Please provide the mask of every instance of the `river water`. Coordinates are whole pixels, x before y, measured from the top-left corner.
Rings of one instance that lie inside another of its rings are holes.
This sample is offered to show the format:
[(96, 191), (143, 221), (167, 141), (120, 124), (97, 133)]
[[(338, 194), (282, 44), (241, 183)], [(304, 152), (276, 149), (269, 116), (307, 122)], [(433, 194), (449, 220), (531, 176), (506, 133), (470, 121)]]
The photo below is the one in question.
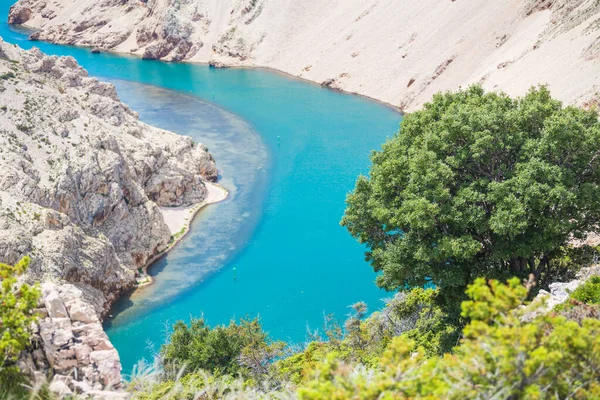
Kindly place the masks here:
[(177, 64), (148, 61), (133, 57), (91, 53), (88, 49), (26, 41), (28, 33), (5, 24), (10, 1), (0, 0), (0, 35), (5, 41), (29, 48), (35, 45), (48, 54), (71, 55), (93, 75), (116, 84), (120, 99), (139, 112), (142, 121), (192, 137), (207, 146), (216, 159), (221, 183), (231, 191), (226, 202), (208, 206), (195, 219), (190, 233), (174, 250), (154, 264), (149, 271), (157, 279), (155, 284), (122, 299), (113, 307), (113, 317), (104, 323), (107, 333), (120, 354), (125, 375), (142, 358), (150, 359), (164, 342), (170, 326), (177, 320), (204, 315), (209, 324), (227, 323), (231, 318), (260, 316), (264, 327), (274, 338), (297, 342), (305, 339), (307, 327), (314, 329), (322, 326), (324, 313), (344, 318), (351, 303), (365, 300), (372, 311), (381, 307), (381, 300), (390, 296), (374, 285), (375, 274), (364, 259), (364, 249), (338, 224), (344, 212), (346, 194), (353, 188), (357, 175), (368, 172), (369, 154), (397, 131), (402, 116), (390, 107), (356, 96), (335, 92), (270, 71), (257, 69), (216, 69), (203, 65)]

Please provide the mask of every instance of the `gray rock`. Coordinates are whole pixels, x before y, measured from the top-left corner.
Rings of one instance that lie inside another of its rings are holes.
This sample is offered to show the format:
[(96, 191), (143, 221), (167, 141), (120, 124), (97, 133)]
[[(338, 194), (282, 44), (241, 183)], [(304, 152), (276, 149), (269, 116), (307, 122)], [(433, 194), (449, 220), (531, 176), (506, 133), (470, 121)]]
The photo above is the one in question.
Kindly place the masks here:
[(52, 291), (45, 295), (44, 300), (46, 307), (47, 312), (50, 317), (55, 318), (63, 318), (68, 317), (67, 311), (61, 299), (56, 291)]
[(97, 369), (101, 377), (103, 386), (113, 386), (121, 383), (121, 366), (119, 357), (117, 351), (113, 349), (114, 350), (101, 350), (90, 352), (90, 361)]
[(27, 22), (31, 18), (32, 14), (32, 10), (30, 8), (17, 3), (10, 8), (8, 22), (10, 24), (23, 24)]
[(60, 380), (53, 380), (49, 386), (49, 390), (61, 398), (63, 398), (69, 395), (72, 395), (73, 393), (66, 383)]
[(585, 282), (578, 280), (574, 280), (567, 283), (562, 283), (558, 282), (550, 284), (549, 286), (552, 296), (556, 298), (558, 301), (562, 302), (566, 301), (571, 293)]
[(551, 283), (549, 286), (550, 292), (541, 289), (538, 294), (531, 304), (528, 311), (524, 314), (524, 320), (530, 320), (537, 316), (548, 312), (558, 305), (566, 302), (569, 298), (571, 293), (586, 282), (590, 277), (600, 275), (600, 266), (594, 264), (594, 266), (583, 268), (578, 274), (578, 279), (565, 283), (559, 282)]
[[(158, 206), (185, 206), (203, 201), (207, 193), (204, 180), (216, 180), (217, 172), (214, 160), (205, 147), (194, 143), (191, 139), (141, 123), (136, 113), (120, 102), (114, 86), (89, 77), (72, 57), (46, 56), (37, 49), (26, 51), (0, 41), (0, 70), (19, 68), (15, 78), (4, 81), (0, 101), (8, 110), (0, 120), (0, 262), (14, 263), (26, 254), (33, 258), (24, 280), (31, 282), (42, 282), (42, 300), (37, 313), (42, 317), (33, 331), (35, 347), (19, 359), (19, 366), (33, 377), (41, 372), (70, 377), (71, 381), (53, 380), (50, 388), (61, 396), (76, 391), (84, 393), (108, 389), (121, 390), (121, 367), (119, 357), (101, 325), (102, 316), (121, 293), (135, 286), (137, 271), (167, 247), (171, 235)], [(117, 393), (111, 392), (104, 398), (123, 398)]]

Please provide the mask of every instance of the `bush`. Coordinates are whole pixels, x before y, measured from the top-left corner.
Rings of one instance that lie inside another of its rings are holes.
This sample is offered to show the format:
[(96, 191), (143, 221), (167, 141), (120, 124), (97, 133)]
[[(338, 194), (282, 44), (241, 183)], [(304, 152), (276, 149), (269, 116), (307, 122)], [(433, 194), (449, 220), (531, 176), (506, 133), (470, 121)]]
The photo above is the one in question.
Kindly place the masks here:
[(30, 262), (29, 257), (25, 257), (13, 266), (0, 263), (0, 398), (13, 396), (19, 398), (25, 395), (26, 391), (23, 385), (27, 383), (26, 377), (19, 370), (16, 364), (21, 351), (25, 350), (29, 343), (31, 325), (37, 318), (33, 311), (37, 304), (40, 293), (37, 287), (32, 287), (26, 284), (17, 285), (17, 276), (23, 274), (28, 267)]
[(600, 321), (593, 318), (583, 319), (580, 323), (555, 315), (540, 317), (529, 323), (523, 322), (523, 305), (528, 291), (515, 278), (506, 284), (478, 279), (468, 290), (469, 301), (463, 302), (463, 317), (472, 319), (463, 331), (463, 338), (454, 351), (443, 356), (427, 358), (424, 349), (404, 336), (395, 337), (387, 347), (377, 368), (370, 370), (346, 364), (331, 354), (314, 368), (312, 378), (302, 383), (298, 389), (299, 399), (336, 399), (359, 398), (382, 399), (487, 399), (491, 398), (516, 399), (594, 398), (600, 397), (598, 374), (600, 366)]
[(584, 303), (589, 304), (600, 304), (600, 276), (594, 276), (581, 286), (571, 293), (571, 298)]
[[(327, 323), (333, 330), (333, 341), (321, 340), (313, 341), (301, 352), (276, 360), (272, 366), (270, 375), (254, 376), (245, 380), (228, 376), (197, 371), (149, 385), (135, 384), (130, 389), (136, 399), (249, 398), (291, 398), (295, 395), (300, 399), (487, 399), (491, 398), (508, 399), (600, 398), (600, 323), (597, 306), (586, 306), (574, 313), (544, 315), (526, 323), (524, 316), (533, 312), (526, 302), (529, 288), (515, 278), (502, 285), (497, 279), (487, 281), (480, 278), (467, 288), (468, 299), (462, 305), (462, 317), (469, 322), (462, 331), (462, 340), (448, 353), (439, 355), (429, 347), (445, 332), (442, 324), (438, 324), (436, 300), (439, 291), (431, 289), (417, 289), (395, 296), (382, 311), (362, 320), (365, 309), (360, 303), (354, 306), (355, 313), (346, 322), (344, 335), (339, 338), (338, 324)], [(249, 336), (238, 331), (243, 325), (254, 320), (207, 330)], [(264, 385), (264, 379), (279, 378), (279, 385)], [(178, 338), (168, 345), (184, 344), (182, 348), (191, 348)], [(205, 338), (200, 340), (205, 345), (219, 343)], [(207, 327), (195, 319), (201, 332)], [(257, 336), (260, 343), (268, 343), (261, 334)], [(236, 353), (240, 363), (244, 350)], [(589, 283), (596, 286), (600, 280), (595, 278)], [(200, 365), (189, 352), (188, 359)], [(243, 363), (233, 369), (243, 371)], [(179, 327), (179, 335), (186, 330)]]
[(0, 80), (6, 80), (10, 79), (15, 78), (15, 74), (11, 71), (1, 74), (0, 75)]
[(218, 376), (225, 375), (237, 376), (239, 374), (248, 379), (262, 379), (269, 374), (270, 363), (281, 353), (284, 345), (280, 342), (272, 342), (262, 328), (258, 319), (248, 320), (243, 318), (238, 325), (233, 319), (228, 326), (221, 325), (213, 328), (207, 325), (203, 318), (191, 320), (189, 326), (181, 321), (177, 322), (168, 343), (161, 348), (160, 357), (167, 377), (172, 379), (184, 372), (188, 373), (202, 370)]

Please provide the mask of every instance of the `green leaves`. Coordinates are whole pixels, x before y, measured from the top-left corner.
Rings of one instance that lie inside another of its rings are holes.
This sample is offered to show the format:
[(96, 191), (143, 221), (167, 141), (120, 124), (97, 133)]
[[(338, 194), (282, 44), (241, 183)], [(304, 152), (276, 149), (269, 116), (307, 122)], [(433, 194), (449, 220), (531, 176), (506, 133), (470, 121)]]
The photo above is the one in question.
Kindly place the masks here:
[(33, 311), (37, 304), (40, 293), (39, 289), (25, 284), (17, 284), (17, 277), (25, 272), (29, 265), (30, 257), (25, 257), (13, 266), (0, 263), (0, 391), (0, 398), (4, 391), (15, 396), (23, 394), (24, 389), (21, 385), (24, 378), (17, 367), (16, 362), (21, 351), (26, 349), (29, 343), (31, 325), (38, 319)]
[(174, 378), (182, 373), (186, 374), (202, 370), (207, 371), (217, 376), (224, 375), (236, 376), (240, 374), (247, 378), (269, 373), (267, 364), (281, 353), (284, 345), (280, 342), (272, 342), (262, 328), (258, 319), (242, 319), (239, 324), (232, 320), (228, 326), (220, 325), (212, 328), (206, 324), (203, 318), (193, 318), (188, 325), (181, 321), (176, 323), (168, 343), (162, 346), (160, 353), (161, 361), (168, 378)]
[(354, 191), (347, 197), (347, 208), (341, 223), (356, 238), (369, 247), (368, 258), (376, 271), (384, 271), (384, 276), (378, 278), (378, 284), (389, 289), (419, 284), (429, 277), (444, 290), (456, 286), (463, 288), (477, 276), (500, 277), (516, 275), (522, 278), (533, 272), (543, 285), (558, 272), (552, 269), (552, 255), (572, 237), (580, 237), (596, 228), (600, 215), (600, 125), (596, 114), (571, 107), (563, 108), (560, 102), (553, 100), (545, 87), (533, 89), (523, 98), (512, 99), (503, 94), (485, 93), (481, 87), (473, 86), (463, 91), (436, 95), (423, 109), (405, 117), (400, 131), (372, 156), (372, 166), (368, 177), (360, 177)]
[[(451, 352), (441, 356), (426, 356), (426, 330), (420, 329), (420, 334), (414, 337), (406, 334), (393, 338), (387, 346), (377, 366), (368, 370), (349, 364), (332, 354), (312, 367), (312, 375), (300, 384), (297, 395), (301, 399), (491, 399), (543, 399), (570, 398), (577, 399), (598, 398), (600, 394), (600, 320), (593, 318), (583, 318), (580, 323), (557, 315), (541, 316), (529, 322), (523, 322), (523, 306), (528, 290), (515, 278), (503, 284), (495, 280), (478, 279), (466, 290), (470, 300), (463, 303), (463, 315), (472, 320), (464, 329), (461, 341)], [(410, 295), (419, 303), (426, 302), (426, 291), (416, 291)]]

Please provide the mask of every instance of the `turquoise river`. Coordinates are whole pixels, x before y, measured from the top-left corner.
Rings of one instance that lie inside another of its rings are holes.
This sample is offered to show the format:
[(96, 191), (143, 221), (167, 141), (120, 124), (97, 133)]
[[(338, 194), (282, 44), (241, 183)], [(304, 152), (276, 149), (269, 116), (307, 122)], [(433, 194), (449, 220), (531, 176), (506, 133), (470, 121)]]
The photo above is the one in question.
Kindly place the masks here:
[[(389, 294), (378, 289), (374, 283), (375, 274), (364, 259), (364, 250), (339, 223), (345, 207), (345, 196), (353, 187), (357, 175), (368, 172), (369, 154), (398, 129), (401, 115), (390, 107), (356, 96), (330, 91), (316, 85), (260, 69), (215, 69), (202, 65), (164, 63), (108, 54), (93, 54), (87, 49), (27, 41), (27, 32), (9, 26), (2, 22), (0, 34), (5, 41), (28, 49), (35, 45), (48, 54), (71, 55), (92, 75), (115, 83), (121, 99), (139, 113), (142, 121), (195, 138), (207, 145), (217, 162), (221, 183), (231, 191), (226, 202), (209, 206), (197, 216), (189, 236), (148, 270), (157, 279), (155, 284), (123, 298), (116, 304), (105, 324), (108, 335), (120, 353), (124, 374), (128, 374), (140, 359), (150, 360), (166, 339), (169, 327), (177, 320), (204, 315), (209, 324), (227, 323), (231, 318), (260, 316), (265, 329), (275, 338), (295, 342), (304, 341), (308, 329), (322, 328), (325, 313), (344, 318), (353, 302), (366, 301), (372, 311), (378, 309)], [(11, 1), (0, 0), (2, 21), (6, 20)], [(237, 279), (233, 279), (233, 267), (237, 270)]]

